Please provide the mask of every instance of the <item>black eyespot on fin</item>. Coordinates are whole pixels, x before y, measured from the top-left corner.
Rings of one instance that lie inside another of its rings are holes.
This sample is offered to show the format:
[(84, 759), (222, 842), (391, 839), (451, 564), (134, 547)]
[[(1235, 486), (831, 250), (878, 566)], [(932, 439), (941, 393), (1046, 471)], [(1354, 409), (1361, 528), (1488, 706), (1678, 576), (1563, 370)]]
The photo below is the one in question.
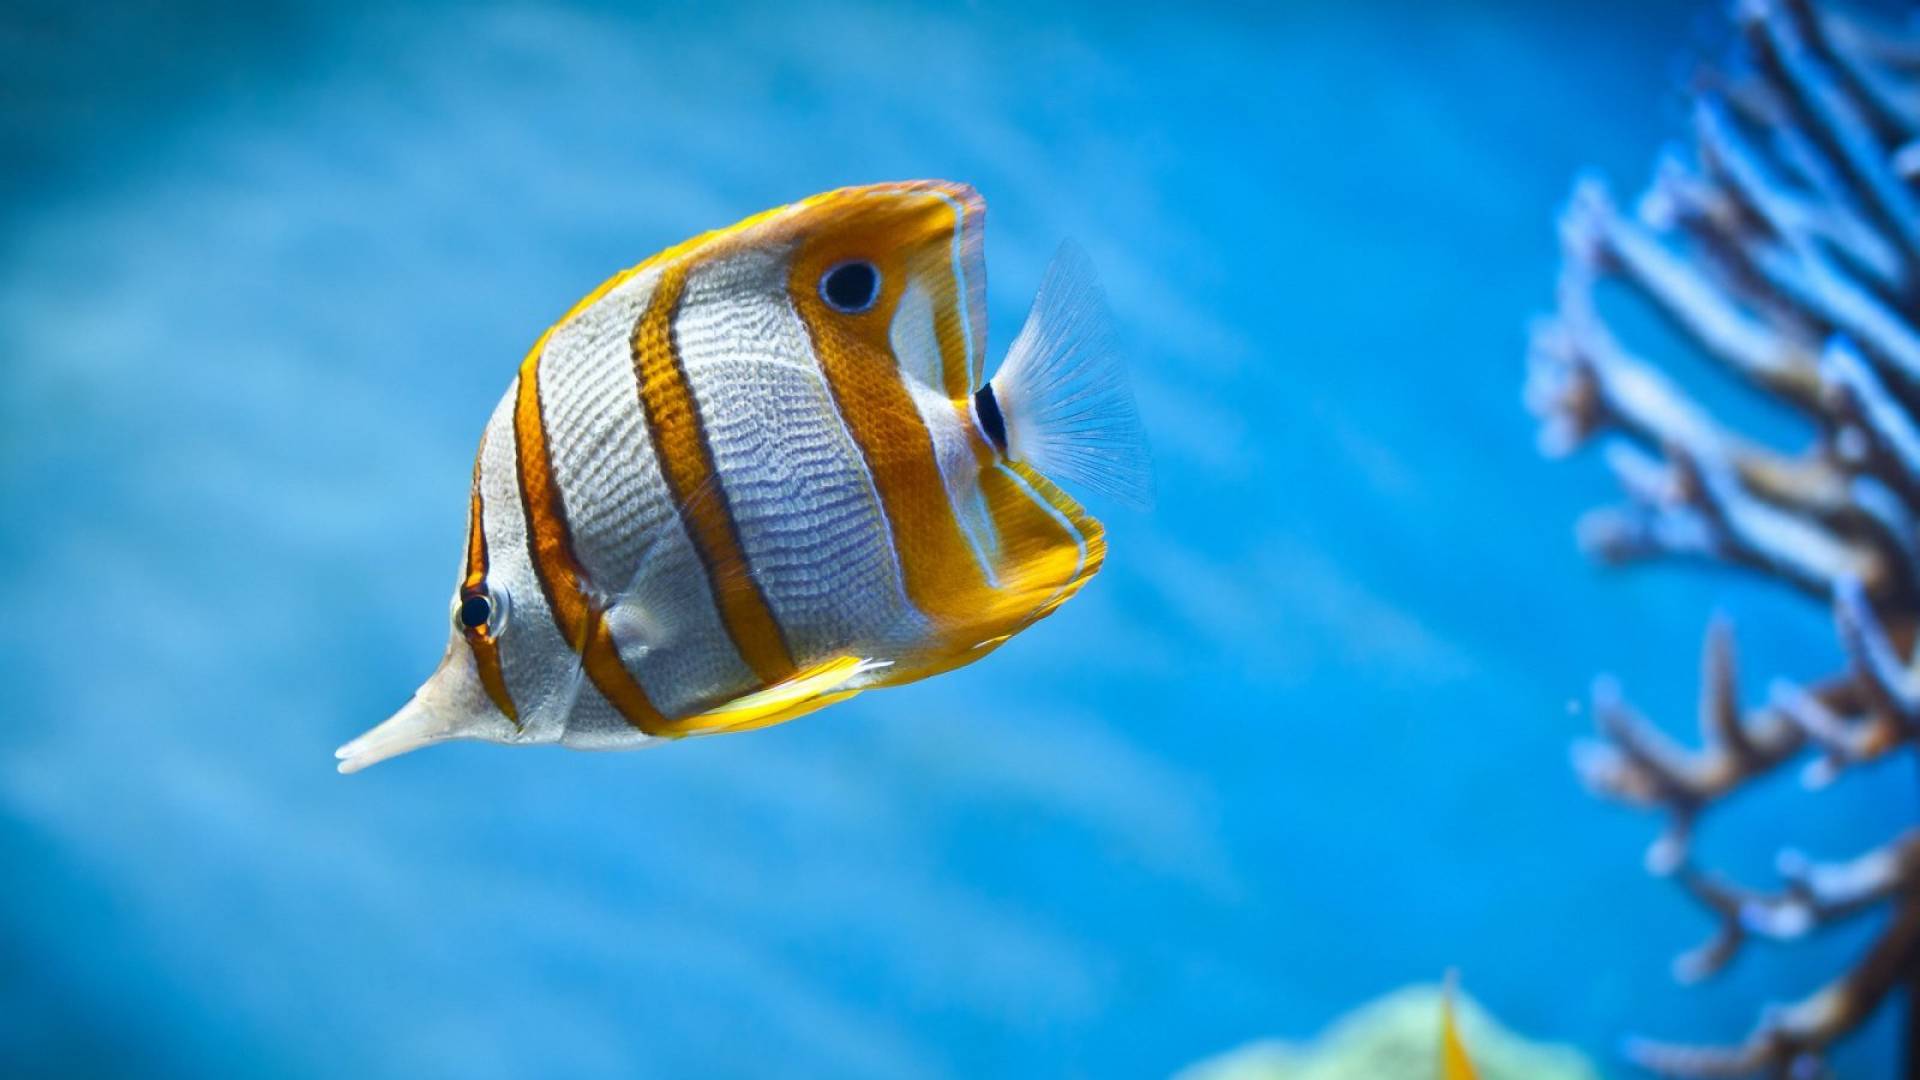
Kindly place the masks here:
[(1007, 439), (1004, 418), (990, 383), (981, 387), (974, 395), (975, 410), (979, 418), (981, 426), (988, 438), (999, 452), (1003, 454), (1007, 453)]
[(868, 310), (878, 298), (881, 280), (878, 269), (869, 262), (854, 260), (837, 264), (826, 271), (821, 278), (819, 288), (823, 300), (836, 311), (848, 314), (856, 314)]

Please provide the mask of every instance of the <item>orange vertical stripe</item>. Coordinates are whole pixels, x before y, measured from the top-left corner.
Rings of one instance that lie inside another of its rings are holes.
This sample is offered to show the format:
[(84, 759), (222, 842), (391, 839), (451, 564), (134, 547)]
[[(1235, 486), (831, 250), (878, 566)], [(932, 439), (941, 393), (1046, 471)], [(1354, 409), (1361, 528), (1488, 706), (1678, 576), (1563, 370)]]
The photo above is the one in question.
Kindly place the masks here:
[(474, 484), (470, 499), (470, 517), (466, 563), (466, 572), (462, 584), (463, 594), (480, 589), (484, 584), (488, 569), (488, 559), (484, 534), (484, 522), (482, 497), (479, 488), (479, 467), (476, 461)]
[(990, 588), (954, 513), (931, 439), (887, 341), (888, 325), (907, 278), (902, 262), (885, 248), (883, 231), (867, 244), (854, 243), (854, 248), (881, 251), (883, 294), (868, 314), (849, 316), (826, 308), (813, 284), (823, 264), (838, 258), (842, 237), (830, 234), (822, 252), (803, 251), (795, 258), (788, 290), (804, 323), (838, 410), (869, 469), (893, 533), (909, 599), (926, 615), (948, 624), (968, 622), (990, 598)]
[[(906, 681), (967, 662), (1058, 606), (1098, 568), (1103, 550), (1098, 527), (1073, 501), (1036, 473), (1014, 464), (1011, 476), (973, 425), (967, 398), (965, 351), (969, 293), (954, 273), (954, 241), (977, 243), (965, 234), (974, 200), (962, 197), (958, 213), (942, 192), (855, 192), (821, 199), (789, 269), (788, 293), (805, 326), (837, 408), (870, 471), (891, 528), (909, 599), (938, 626), (928, 648), (900, 659), (882, 682)], [(990, 585), (952, 503), (934, 441), (892, 348), (892, 325), (909, 280), (927, 290), (952, 416), (968, 439), (977, 488), (993, 521), (998, 547)], [(828, 267), (852, 257), (870, 259), (881, 271), (882, 293), (869, 310), (853, 313), (833, 311), (819, 298), (817, 280)]]
[(540, 360), (546, 346), (544, 337), (522, 365), (514, 416), (520, 494), (527, 523), (534, 570), (562, 638), (579, 654), (590, 681), (631, 725), (652, 736), (668, 731), (668, 722), (622, 662), (600, 609), (587, 598), (583, 571), (574, 553), (562, 497), (553, 473), (538, 385)]
[(706, 572), (721, 619), (742, 659), (764, 686), (781, 682), (797, 669), (776, 619), (747, 562), (725, 491), (720, 485), (701, 417), (672, 331), (692, 260), (682, 258), (663, 268), (647, 309), (632, 333), (631, 350), (643, 408), (661, 471)]
[[(497, 643), (486, 626), (476, 628), (462, 628), (470, 649), (475, 658), (477, 670), (484, 689), (495, 706), (518, 727), (520, 723), (516, 708), (506, 685)], [(466, 572), (460, 592), (462, 599), (483, 590), (488, 570), (488, 559), (484, 528), (483, 502), (479, 487), (479, 463), (476, 459), (474, 482), (470, 502), (470, 518)]]

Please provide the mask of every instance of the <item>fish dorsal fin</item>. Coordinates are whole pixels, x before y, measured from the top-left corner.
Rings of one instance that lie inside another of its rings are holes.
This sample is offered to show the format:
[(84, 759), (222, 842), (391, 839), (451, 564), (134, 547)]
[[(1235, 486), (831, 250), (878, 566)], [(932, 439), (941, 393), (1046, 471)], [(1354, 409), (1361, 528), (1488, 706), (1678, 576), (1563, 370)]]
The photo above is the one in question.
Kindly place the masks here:
[(889, 662), (848, 656), (835, 658), (799, 671), (787, 679), (704, 712), (673, 721), (667, 734), (679, 737), (751, 730), (784, 722), (854, 696), (860, 689), (847, 686), (860, 675), (885, 666)]
[(937, 200), (939, 208), (926, 213), (923, 239), (916, 245), (913, 272), (931, 303), (931, 321), (938, 346), (940, 380), (932, 384), (950, 399), (961, 400), (975, 389), (983, 379), (988, 330), (985, 304), (984, 201), (970, 186), (936, 181), (922, 181), (903, 186), (896, 197), (906, 200)]
[(980, 385), (986, 341), (984, 238), (985, 203), (970, 186), (943, 181), (919, 180), (843, 188), (801, 201), (766, 226), (769, 242), (785, 237), (800, 242), (793, 262), (796, 299), (804, 308), (813, 297), (821, 272), (849, 260), (869, 262), (879, 271), (881, 306), (895, 305), (896, 316), (881, 328), (879, 344), (889, 346), (905, 377), (938, 390), (949, 402), (963, 400)]

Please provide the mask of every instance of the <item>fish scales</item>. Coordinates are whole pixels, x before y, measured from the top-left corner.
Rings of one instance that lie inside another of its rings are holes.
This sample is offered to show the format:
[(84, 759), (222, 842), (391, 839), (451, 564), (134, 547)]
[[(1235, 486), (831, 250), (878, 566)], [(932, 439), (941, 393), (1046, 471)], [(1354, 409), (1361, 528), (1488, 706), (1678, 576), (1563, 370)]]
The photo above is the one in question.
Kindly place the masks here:
[(889, 530), (872, 477), (839, 416), (801, 324), (785, 294), (785, 267), (777, 252), (745, 254), (700, 267), (691, 274), (676, 327), (679, 349), (701, 413), (718, 472), (751, 572), (757, 575), (796, 661), (803, 667), (848, 649), (879, 644), (912, 615), (906, 603)]
[[(683, 711), (748, 687), (753, 677), (736, 652), (704, 583), (706, 574), (663, 480), (657, 451), (643, 414), (631, 346), (633, 330), (652, 300), (657, 271), (634, 276), (556, 328), (546, 341), (539, 363), (547, 437), (572, 533), (573, 549), (593, 589), (604, 598), (627, 592), (648, 597), (643, 612), (630, 606), (609, 623), (621, 662), (663, 713)], [(665, 650), (656, 644), (675, 641), (683, 646)]]

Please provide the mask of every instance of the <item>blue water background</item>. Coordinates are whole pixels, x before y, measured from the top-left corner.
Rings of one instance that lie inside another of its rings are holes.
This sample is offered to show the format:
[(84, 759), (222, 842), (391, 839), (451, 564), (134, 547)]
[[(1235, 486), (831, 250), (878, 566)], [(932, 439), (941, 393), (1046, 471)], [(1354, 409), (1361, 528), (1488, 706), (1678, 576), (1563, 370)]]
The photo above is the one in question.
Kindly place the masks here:
[[(1678, 86), (1715, 13), (1709, 4), (1318, 3), (1248, 10), (1040, 3), (918, 10), (863, 4), (643, 13), (514, 5), (10, 5), (0, 19), (0, 676), (9, 727), (0, 750), (0, 1058), (27, 1074), (1152, 1076), (1259, 1035), (1304, 1036), (1366, 998), (1458, 965), (1470, 991), (1522, 1032), (1581, 1043), (1618, 1076), (1622, 1033), (1735, 1039), (1770, 1000), (1811, 991), (1862, 947), (1864, 928), (1750, 956), (1707, 988), (1675, 988), (1667, 962), (1711, 928), (1672, 888), (1639, 872), (1652, 822), (1584, 796), (1566, 765), (1592, 675), (1611, 668), (1664, 724), (1687, 730), (1707, 613), (1737, 618), (1749, 695), (1838, 663), (1825, 614), (1767, 584), (1686, 569), (1598, 572), (1574, 550), (1571, 522), (1613, 492), (1598, 466), (1542, 463), (1519, 400), (1525, 321), (1551, 300), (1555, 209), (1584, 167), (1637, 188), (1658, 145), (1682, 131)], [(620, 756), (459, 745), (338, 778), (329, 751), (399, 705), (439, 656), (478, 430), (534, 335), (607, 274), (694, 232), (838, 184), (928, 175), (971, 181), (987, 196), (995, 349), (1008, 341), (1057, 241), (1077, 237), (1108, 283), (1158, 455), (1161, 500), (1151, 515), (1112, 510), (1109, 568), (1073, 603), (978, 666), (764, 732)], [(1759, 883), (1782, 842), (1838, 857), (1890, 836), (1912, 816), (1912, 778), (1897, 764), (1811, 797), (1785, 777), (1706, 825), (1704, 853)], [(1886, 1015), (1841, 1058), (1845, 1076), (1888, 1073), (1896, 1035)], [(1781, 416), (1740, 402), (1760, 431), (1793, 433)]]

